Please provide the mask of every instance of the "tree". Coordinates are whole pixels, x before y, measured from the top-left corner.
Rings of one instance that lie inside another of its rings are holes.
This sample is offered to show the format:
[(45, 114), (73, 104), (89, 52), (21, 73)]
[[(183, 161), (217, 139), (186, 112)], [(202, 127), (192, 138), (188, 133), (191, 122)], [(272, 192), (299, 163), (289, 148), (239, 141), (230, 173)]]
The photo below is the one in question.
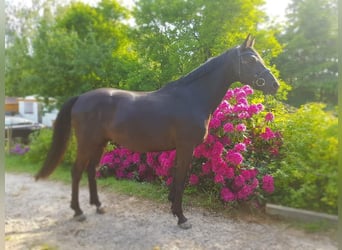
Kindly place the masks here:
[(33, 93), (28, 93), (30, 86), (28, 83), (31, 76), (32, 67), (31, 66), (32, 42), (37, 33), (38, 23), (41, 18), (43, 12), (46, 19), (51, 18), (47, 13), (51, 14), (50, 10), (55, 11), (60, 1), (44, 0), (32, 0), (32, 6), (28, 6), (22, 5), (22, 1), (15, 4), (9, 1), (5, 1), (6, 4), (5, 13), (6, 24), (5, 29), (5, 88), (6, 95), (19, 96)]
[(293, 0), (288, 9), (288, 23), (284, 32), (279, 36), (279, 40), (285, 45), (284, 51), (275, 61), (281, 73), (282, 78), (293, 87), (293, 91), (289, 95), (288, 103), (298, 106), (307, 102), (323, 102), (332, 105), (337, 104), (337, 41), (337, 0)]
[[(130, 88), (127, 81), (130, 77), (131, 72), (140, 68), (135, 54), (130, 52), (131, 43), (128, 38), (129, 28), (124, 22), (128, 15), (127, 10), (122, 7), (114, 0), (103, 0), (95, 8), (83, 3), (74, 3), (60, 10), (54, 19), (49, 19), (44, 14), (39, 22), (36, 35), (32, 42), (32, 53), (26, 54), (30, 62), (29, 66), (30, 76), (26, 80), (26, 86), (30, 86), (30, 94), (37, 94), (43, 97), (55, 97), (60, 103), (70, 96), (79, 94), (92, 89), (102, 87)], [(21, 79), (17, 79), (23, 87), (25, 84)], [(9, 67), (8, 76), (12, 72)]]
[(275, 34), (276, 30), (266, 30), (259, 27), (264, 22), (266, 17), (259, 7), (265, 2), (263, 0), (259, 0), (251, 2), (239, 0), (224, 0), (212, 1), (198, 0), (194, 1), (178, 0), (171, 1), (159, 0), (138, 0), (133, 13), (136, 23), (137, 50), (140, 56), (153, 62), (155, 69), (160, 72), (159, 83), (161, 85), (180, 77), (206, 61), (211, 57), (221, 53), (227, 49), (241, 43), (248, 33), (251, 33), (257, 37), (257, 47), (263, 48), (263, 56), (267, 63), (273, 57), (280, 53), (281, 47), (275, 38)]
[[(137, 1), (135, 9), (132, 13), (136, 23), (133, 27), (128, 24), (130, 12), (118, 4), (116, 0), (103, 0), (93, 7), (83, 3), (73, 3), (65, 7), (55, 7), (56, 11), (52, 12), (46, 7), (40, 16), (39, 22), (34, 24), (35, 30), (34, 35), (28, 40), (24, 37), (5, 51), (12, 55), (8, 60), (6, 88), (21, 95), (37, 94), (43, 97), (56, 97), (60, 103), (70, 96), (79, 94), (92, 89), (102, 87), (115, 87), (123, 89), (142, 90), (153, 90), (172, 80), (176, 79), (186, 74), (210, 58), (219, 54), (226, 50), (241, 43), (249, 32), (257, 37), (257, 48), (262, 48), (262, 56), (268, 64), (273, 57), (280, 53), (281, 47), (275, 38), (276, 30), (260, 28), (259, 24), (265, 22), (265, 15), (258, 7), (263, 4), (263, 0), (257, 0), (252, 2), (227, 0), (211, 1), (198, 0), (194, 1), (178, 0), (173, 1), (157, 0), (152, 1), (144, 0)], [(285, 91), (280, 91), (279, 96), (284, 96)], [(18, 58), (25, 59), (18, 64)], [(276, 72), (276, 68), (272, 65), (272, 71)], [(286, 85), (282, 83), (282, 88), (286, 90)]]

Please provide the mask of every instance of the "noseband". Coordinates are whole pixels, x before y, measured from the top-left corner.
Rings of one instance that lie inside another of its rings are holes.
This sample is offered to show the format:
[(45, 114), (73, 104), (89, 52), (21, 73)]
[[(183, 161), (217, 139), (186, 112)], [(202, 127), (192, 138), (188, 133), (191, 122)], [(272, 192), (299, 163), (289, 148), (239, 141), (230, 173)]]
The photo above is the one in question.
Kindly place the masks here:
[[(271, 71), (267, 68), (266, 68), (260, 72), (256, 73), (254, 76), (255, 79), (252, 81), (252, 85), (256, 86), (257, 87), (262, 87), (264, 86), (266, 82), (263, 76), (266, 74), (264, 73), (268, 73)], [(249, 51), (241, 53), (239, 47), (237, 47), (237, 52), (239, 60), (238, 69), (238, 75), (240, 80), (241, 74), (241, 64), (242, 64), (241, 60), (241, 56), (249, 54), (254, 55), (256, 55), (255, 54)]]

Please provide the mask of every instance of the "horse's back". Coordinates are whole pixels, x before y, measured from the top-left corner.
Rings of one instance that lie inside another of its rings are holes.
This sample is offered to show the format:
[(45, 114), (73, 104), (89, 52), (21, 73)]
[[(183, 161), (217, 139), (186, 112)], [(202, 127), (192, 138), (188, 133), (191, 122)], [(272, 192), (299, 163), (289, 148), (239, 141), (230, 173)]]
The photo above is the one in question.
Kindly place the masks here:
[(173, 147), (171, 136), (170, 126), (171, 112), (165, 112), (165, 98), (158, 98), (151, 92), (136, 92), (107, 88), (100, 88), (80, 95), (72, 110), (72, 122), (79, 140), (86, 139), (90, 142), (95, 141), (110, 140), (138, 151), (144, 151), (147, 144), (155, 148), (161, 147), (164, 148)]

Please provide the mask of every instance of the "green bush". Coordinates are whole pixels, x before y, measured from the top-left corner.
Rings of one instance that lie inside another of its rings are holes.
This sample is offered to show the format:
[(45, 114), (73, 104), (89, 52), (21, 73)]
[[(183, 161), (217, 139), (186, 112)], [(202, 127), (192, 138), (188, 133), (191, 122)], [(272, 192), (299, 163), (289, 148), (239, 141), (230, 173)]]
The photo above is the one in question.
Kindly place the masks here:
[(308, 209), (328, 213), (337, 214), (337, 165), (338, 157), (337, 152), (338, 142), (337, 138), (338, 120), (333, 114), (324, 111), (324, 104), (312, 103), (303, 106), (293, 113), (282, 114), (281, 119), (278, 119), (278, 126), (282, 127), (284, 143), (281, 152), (283, 157), (280, 161), (273, 164), (275, 171), (275, 193), (271, 198), (273, 202), (287, 206)]
[[(52, 129), (43, 129), (38, 133), (36, 133), (32, 134), (31, 138), (30, 149), (25, 155), (25, 159), (31, 163), (35, 163), (42, 164), (44, 161), (51, 144), (52, 140)], [(63, 163), (69, 165), (73, 164), (76, 158), (77, 146), (76, 139), (73, 135), (69, 141), (69, 145), (64, 156)]]

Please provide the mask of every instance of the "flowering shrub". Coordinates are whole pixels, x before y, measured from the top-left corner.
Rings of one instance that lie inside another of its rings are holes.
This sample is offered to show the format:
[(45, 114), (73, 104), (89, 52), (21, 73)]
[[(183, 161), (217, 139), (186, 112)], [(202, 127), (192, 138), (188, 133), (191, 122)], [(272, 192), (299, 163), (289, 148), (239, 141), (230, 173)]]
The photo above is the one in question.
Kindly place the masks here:
[[(265, 112), (263, 104), (250, 104), (247, 97), (253, 94), (253, 90), (248, 85), (240, 88), (229, 89), (221, 103), (214, 112), (209, 123), (209, 133), (202, 144), (198, 145), (194, 150), (189, 179), (189, 185), (196, 186), (200, 189), (216, 191), (218, 196), (225, 202), (244, 201), (256, 198), (262, 198), (264, 194), (271, 194), (274, 190), (274, 184), (272, 175), (267, 167), (268, 163), (279, 156), (279, 149), (282, 144), (282, 137), (280, 133), (271, 128), (274, 116), (271, 112)], [(159, 179), (169, 186), (172, 182), (171, 169), (175, 162), (176, 150), (164, 152), (151, 152), (144, 154), (136, 153), (119, 146), (113, 150), (104, 154), (100, 163), (102, 167), (97, 174), (98, 178), (113, 174), (116, 178), (136, 179), (140, 181)]]
[(29, 147), (24, 145), (18, 144), (17, 144), (9, 151), (13, 154), (19, 155), (23, 155), (29, 151)]

